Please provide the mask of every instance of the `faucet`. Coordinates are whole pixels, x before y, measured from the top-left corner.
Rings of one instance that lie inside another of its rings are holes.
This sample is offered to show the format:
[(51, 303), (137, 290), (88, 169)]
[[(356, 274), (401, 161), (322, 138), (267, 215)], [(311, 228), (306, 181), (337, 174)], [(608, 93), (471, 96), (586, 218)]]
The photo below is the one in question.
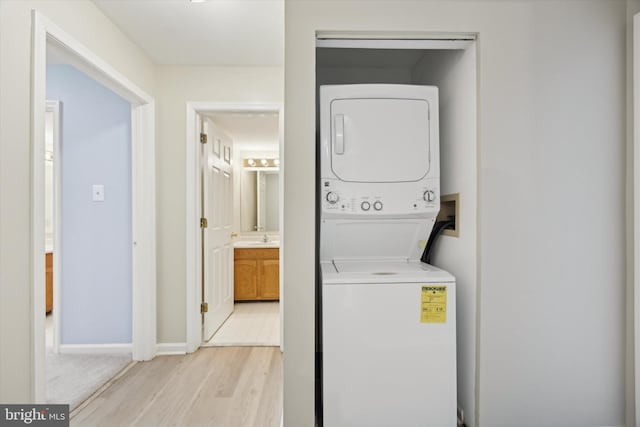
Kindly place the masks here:
[(262, 239), (262, 242), (266, 243), (269, 242), (269, 238), (267, 234), (265, 233)]

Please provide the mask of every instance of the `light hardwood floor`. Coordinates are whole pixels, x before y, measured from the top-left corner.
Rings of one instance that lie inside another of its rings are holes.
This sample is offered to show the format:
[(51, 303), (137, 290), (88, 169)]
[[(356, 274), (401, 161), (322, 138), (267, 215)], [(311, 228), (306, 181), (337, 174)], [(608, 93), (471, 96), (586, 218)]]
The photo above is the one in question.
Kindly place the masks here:
[(282, 360), (279, 348), (267, 347), (219, 347), (215, 348), (202, 348), (195, 353), (184, 356), (160, 356), (151, 361), (137, 363), (100, 394), (74, 414), (71, 419), (71, 426), (101, 426), (118, 427), (122, 426), (239, 427), (279, 427), (282, 409)]

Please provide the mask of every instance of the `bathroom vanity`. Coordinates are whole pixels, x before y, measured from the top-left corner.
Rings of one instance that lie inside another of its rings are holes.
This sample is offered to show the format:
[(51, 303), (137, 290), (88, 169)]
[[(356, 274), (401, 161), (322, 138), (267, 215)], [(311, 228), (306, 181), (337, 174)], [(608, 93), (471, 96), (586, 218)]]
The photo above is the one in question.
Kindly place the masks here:
[(236, 245), (234, 252), (234, 301), (252, 301), (279, 300), (280, 291), (279, 288), (279, 248), (274, 245), (265, 244), (261, 245), (258, 244), (254, 245), (247, 244), (239, 247)]

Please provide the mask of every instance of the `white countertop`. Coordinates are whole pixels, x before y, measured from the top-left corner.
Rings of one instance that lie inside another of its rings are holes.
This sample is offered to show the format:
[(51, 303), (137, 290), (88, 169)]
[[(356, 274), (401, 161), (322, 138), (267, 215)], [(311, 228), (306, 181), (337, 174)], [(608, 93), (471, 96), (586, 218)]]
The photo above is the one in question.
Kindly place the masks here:
[(273, 240), (266, 242), (259, 241), (253, 240), (239, 240), (234, 243), (234, 248), (279, 248), (280, 244), (280, 240)]

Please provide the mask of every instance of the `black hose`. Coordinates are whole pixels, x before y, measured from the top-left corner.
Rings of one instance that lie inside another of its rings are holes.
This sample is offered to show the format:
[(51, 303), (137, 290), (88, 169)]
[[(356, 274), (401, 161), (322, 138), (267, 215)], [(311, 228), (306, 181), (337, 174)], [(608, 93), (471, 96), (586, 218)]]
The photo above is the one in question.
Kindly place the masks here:
[(431, 259), (433, 247), (440, 236), (445, 229), (455, 227), (455, 220), (445, 220), (443, 221), (437, 221), (434, 225), (420, 260), (425, 263), (429, 264), (431, 263)]

